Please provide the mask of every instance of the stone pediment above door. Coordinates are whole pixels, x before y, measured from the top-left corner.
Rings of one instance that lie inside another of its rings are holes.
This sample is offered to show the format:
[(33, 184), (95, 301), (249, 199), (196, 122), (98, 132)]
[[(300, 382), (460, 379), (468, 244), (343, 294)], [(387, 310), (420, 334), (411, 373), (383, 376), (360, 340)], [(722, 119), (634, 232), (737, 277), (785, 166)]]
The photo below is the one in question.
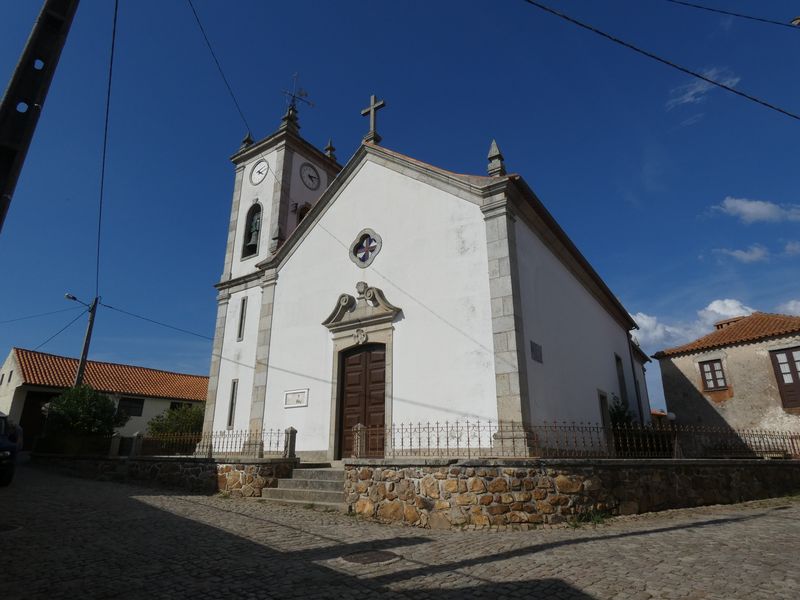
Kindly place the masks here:
[(345, 293), (340, 296), (335, 307), (329, 316), (322, 324), (334, 333), (393, 322), (402, 310), (389, 302), (381, 289), (369, 286), (364, 282), (358, 282), (356, 286), (357, 297)]

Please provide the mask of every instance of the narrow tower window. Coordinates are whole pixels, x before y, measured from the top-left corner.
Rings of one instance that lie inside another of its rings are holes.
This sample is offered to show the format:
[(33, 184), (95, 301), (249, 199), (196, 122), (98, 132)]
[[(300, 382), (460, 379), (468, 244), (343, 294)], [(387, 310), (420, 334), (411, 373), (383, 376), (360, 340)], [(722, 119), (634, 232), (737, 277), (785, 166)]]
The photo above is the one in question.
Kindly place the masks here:
[(248, 211), (245, 223), (244, 234), (244, 241), (242, 253), (242, 258), (247, 258), (256, 255), (258, 251), (262, 217), (260, 204), (256, 203)]
[(231, 386), (231, 391), (229, 409), (228, 417), (227, 422), (227, 429), (232, 429), (234, 424), (236, 404), (238, 385), (238, 380), (233, 380)]
[(245, 321), (246, 317), (247, 301), (247, 297), (242, 297), (240, 305), (240, 311), (238, 324), (237, 335), (237, 341), (242, 341), (244, 336)]

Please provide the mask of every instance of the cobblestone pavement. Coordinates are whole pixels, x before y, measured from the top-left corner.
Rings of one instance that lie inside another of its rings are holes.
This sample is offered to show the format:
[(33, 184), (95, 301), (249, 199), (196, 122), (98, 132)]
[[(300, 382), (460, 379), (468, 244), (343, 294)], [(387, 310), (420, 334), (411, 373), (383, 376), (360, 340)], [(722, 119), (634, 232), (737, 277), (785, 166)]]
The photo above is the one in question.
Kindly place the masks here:
[[(70, 478), (25, 466), (10, 488), (0, 488), (0, 598), (311, 598), (467, 598), (644, 599), (651, 598), (734, 599), (800, 598), (798, 555), (800, 548), (800, 499), (782, 499), (613, 519), (597, 527), (539, 529), (525, 532), (433, 531), (368, 523), (341, 514), (270, 505), (264, 502), (172, 494), (159, 490)], [(363, 565), (347, 561), (351, 554), (377, 550), (390, 551), (397, 556), (390, 562)]]

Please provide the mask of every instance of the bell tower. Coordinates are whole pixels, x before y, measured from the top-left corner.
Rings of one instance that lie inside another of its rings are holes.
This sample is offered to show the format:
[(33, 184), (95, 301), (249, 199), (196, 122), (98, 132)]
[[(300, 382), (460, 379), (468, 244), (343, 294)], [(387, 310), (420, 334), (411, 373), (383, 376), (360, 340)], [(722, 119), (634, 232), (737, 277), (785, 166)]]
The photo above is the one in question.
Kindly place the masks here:
[(270, 310), (275, 280), (268, 277), (258, 265), (278, 251), (343, 167), (336, 161), (331, 141), (323, 152), (301, 137), (297, 106), (300, 95), (292, 92), (290, 102), (277, 130), (257, 143), (247, 134), (231, 160), (235, 167), (234, 185), (223, 274), (216, 286), (218, 307), (209, 383), (204, 431), (218, 431), (228, 429), (259, 429), (263, 414), (263, 385), (259, 378), (258, 360), (260, 324), (264, 312)]

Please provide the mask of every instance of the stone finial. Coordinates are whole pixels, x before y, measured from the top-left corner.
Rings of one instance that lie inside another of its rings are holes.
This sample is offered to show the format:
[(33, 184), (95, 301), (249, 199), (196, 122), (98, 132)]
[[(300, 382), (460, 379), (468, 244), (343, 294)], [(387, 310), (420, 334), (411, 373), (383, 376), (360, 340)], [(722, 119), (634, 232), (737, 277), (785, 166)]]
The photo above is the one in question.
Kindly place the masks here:
[(501, 176), (506, 174), (503, 156), (499, 149), (495, 140), (493, 139), (489, 150), (488, 157), (489, 162), (488, 167), (488, 172), (489, 176)]
[(356, 288), (358, 295), (359, 298), (363, 298), (365, 293), (369, 287), (367, 283), (362, 281), (358, 281), (356, 285)]
[(326, 156), (332, 160), (336, 160), (335, 151), (336, 150), (332, 143), (332, 138), (329, 138), (327, 145), (324, 150)]
[(243, 138), (240, 146), (240, 150), (242, 150), (248, 147), (254, 143), (254, 141), (249, 131), (248, 131), (244, 138)]
[(290, 131), (293, 133), (298, 133), (300, 128), (298, 118), (298, 112), (296, 107), (294, 104), (290, 104), (287, 109), (281, 120), (281, 123), (278, 129), (280, 131)]

